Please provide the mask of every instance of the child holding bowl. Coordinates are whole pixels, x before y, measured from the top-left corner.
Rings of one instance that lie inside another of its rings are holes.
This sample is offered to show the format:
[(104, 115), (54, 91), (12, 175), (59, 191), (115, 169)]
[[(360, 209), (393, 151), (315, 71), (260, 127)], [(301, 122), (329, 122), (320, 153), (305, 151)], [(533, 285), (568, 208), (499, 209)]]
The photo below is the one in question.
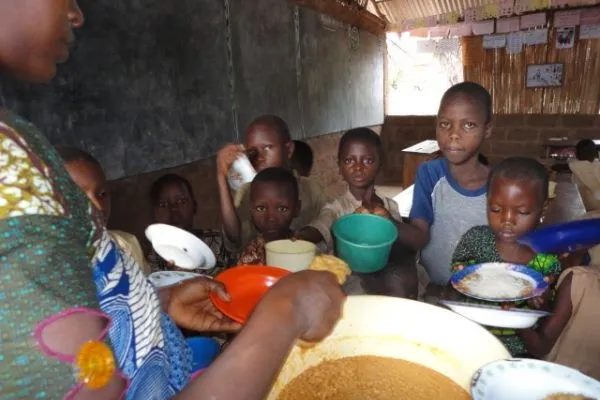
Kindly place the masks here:
[[(349, 187), (345, 193), (323, 207), (317, 218), (308, 225), (296, 232), (295, 237), (318, 244), (324, 244), (328, 252), (333, 251), (333, 240), (331, 229), (334, 223), (339, 217), (357, 212), (380, 215), (393, 221), (403, 237), (405, 231), (415, 229), (402, 223), (397, 204), (392, 199), (379, 197), (375, 191), (375, 180), (382, 167), (383, 153), (380, 137), (369, 128), (357, 128), (347, 131), (340, 141), (338, 153), (338, 163), (341, 174)], [(350, 290), (357, 293), (383, 294), (401, 297), (416, 297), (416, 270), (413, 265), (402, 265), (394, 261), (406, 257), (406, 252), (399, 244), (395, 244), (390, 257), (389, 265), (382, 270), (371, 274), (353, 273), (346, 286), (356, 285), (356, 289)]]

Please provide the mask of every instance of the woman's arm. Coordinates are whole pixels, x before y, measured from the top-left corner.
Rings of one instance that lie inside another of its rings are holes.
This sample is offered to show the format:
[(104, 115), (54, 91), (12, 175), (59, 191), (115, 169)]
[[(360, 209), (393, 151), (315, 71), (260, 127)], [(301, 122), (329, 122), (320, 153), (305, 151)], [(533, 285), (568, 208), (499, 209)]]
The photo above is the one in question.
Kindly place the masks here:
[(544, 357), (549, 353), (564, 329), (572, 315), (571, 291), (572, 277), (573, 273), (569, 273), (560, 285), (557, 292), (553, 314), (544, 319), (540, 326), (537, 330), (531, 329), (524, 329), (518, 332), (525, 343), (527, 350), (533, 355), (540, 358)]
[(198, 399), (225, 399), (229, 400), (248, 399), (264, 399), (269, 392), (285, 359), (297, 339), (317, 341), (322, 339), (330, 333), (341, 314), (344, 297), (343, 293), (333, 274), (327, 272), (305, 271), (287, 276), (274, 286), (261, 302), (241, 332), (206, 372), (192, 382), (176, 398), (177, 400)]

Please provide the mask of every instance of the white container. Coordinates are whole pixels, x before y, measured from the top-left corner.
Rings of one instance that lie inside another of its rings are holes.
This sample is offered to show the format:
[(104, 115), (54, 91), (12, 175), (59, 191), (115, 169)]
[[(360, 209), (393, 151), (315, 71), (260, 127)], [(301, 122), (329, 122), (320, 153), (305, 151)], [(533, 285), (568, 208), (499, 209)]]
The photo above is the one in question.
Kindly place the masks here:
[(314, 258), (316, 254), (316, 245), (308, 241), (298, 240), (293, 241), (288, 239), (274, 241), (267, 243), (265, 247), (266, 253), (266, 261), (267, 265), (281, 268), (293, 272), (295, 272), (307, 269)]
[(504, 346), (486, 329), (471, 321), (444, 308), (406, 299), (380, 296), (349, 296), (344, 306), (342, 317), (330, 336), (323, 341), (310, 348), (302, 348), (295, 346), (288, 357), (267, 399), (276, 400), (285, 386), (294, 378), (307, 369), (327, 360), (353, 356), (371, 355), (401, 359), (417, 363), (443, 374), (469, 392), (472, 377), (478, 369), (493, 361), (509, 358), (510, 355)]
[(192, 270), (197, 269), (212, 269), (216, 264), (216, 259), (214, 254), (210, 248), (200, 239), (194, 235), (182, 229), (166, 224), (153, 224), (148, 227), (145, 232), (146, 236), (151, 243), (154, 249), (158, 255), (168, 262), (172, 262), (179, 268)]
[(513, 329), (524, 329), (532, 327), (537, 323), (538, 319), (550, 315), (551, 313), (539, 310), (521, 309), (513, 308), (505, 310), (498, 306), (494, 306), (490, 305), (442, 300), (439, 302), (455, 312), (473, 321), (485, 326)]
[(241, 154), (233, 163), (228, 174), (228, 182), (232, 190), (237, 191), (242, 188), (246, 184), (252, 182), (257, 173), (247, 156), (245, 154)]

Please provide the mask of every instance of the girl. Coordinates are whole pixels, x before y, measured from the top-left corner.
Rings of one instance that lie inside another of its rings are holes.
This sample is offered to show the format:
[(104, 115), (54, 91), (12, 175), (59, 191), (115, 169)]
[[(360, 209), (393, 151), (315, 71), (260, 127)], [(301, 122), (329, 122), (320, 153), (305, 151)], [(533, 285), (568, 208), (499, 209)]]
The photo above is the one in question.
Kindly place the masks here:
[[(560, 264), (556, 256), (536, 254), (529, 248), (518, 243), (518, 238), (536, 228), (540, 222), (547, 204), (548, 192), (548, 174), (544, 166), (532, 159), (520, 157), (505, 159), (491, 172), (488, 183), (487, 205), (488, 225), (473, 227), (463, 236), (452, 257), (453, 273), (468, 265), (489, 262), (506, 262), (529, 266), (545, 275), (551, 282), (560, 272)], [(514, 357), (527, 354), (523, 343), (517, 336), (515, 331), (493, 329), (492, 332), (498, 335)], [(536, 303), (541, 304), (544, 299), (537, 299)], [(466, 301), (474, 301), (469, 298), (465, 298)]]

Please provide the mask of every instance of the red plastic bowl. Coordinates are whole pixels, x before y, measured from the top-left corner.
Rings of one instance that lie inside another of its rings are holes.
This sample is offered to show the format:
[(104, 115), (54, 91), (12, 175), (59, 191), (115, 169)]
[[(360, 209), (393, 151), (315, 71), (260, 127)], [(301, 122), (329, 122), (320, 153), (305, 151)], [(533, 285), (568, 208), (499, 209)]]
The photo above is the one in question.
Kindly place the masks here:
[(256, 265), (251, 266), (240, 266), (229, 269), (216, 276), (215, 279), (224, 284), (231, 298), (229, 302), (224, 301), (215, 293), (210, 293), (210, 298), (215, 307), (225, 315), (237, 322), (244, 323), (262, 298), (270, 288), (280, 279), (291, 272), (280, 268)]

